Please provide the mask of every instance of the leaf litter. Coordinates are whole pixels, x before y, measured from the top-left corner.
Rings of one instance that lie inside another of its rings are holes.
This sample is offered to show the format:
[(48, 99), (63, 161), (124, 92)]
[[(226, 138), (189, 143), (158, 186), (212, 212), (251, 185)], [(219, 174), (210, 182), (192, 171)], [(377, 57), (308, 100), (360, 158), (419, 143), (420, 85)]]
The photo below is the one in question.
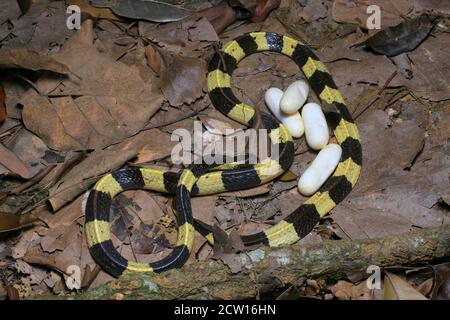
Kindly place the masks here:
[[(68, 266), (80, 266), (83, 289), (103, 284), (113, 278), (97, 268), (88, 251), (83, 229), (85, 193), (100, 176), (126, 164), (180, 170), (169, 161), (174, 142), (169, 134), (178, 128), (193, 129), (192, 121), (200, 119), (209, 135), (223, 135), (226, 129), (239, 130), (245, 129), (214, 109), (205, 93), (206, 64), (218, 40), (225, 41), (248, 31), (269, 30), (291, 35), (309, 44), (329, 67), (356, 117), (363, 145), (363, 171), (356, 187), (348, 197), (306, 237), (292, 246), (299, 249), (304, 244), (339, 238), (356, 239), (399, 234), (411, 230), (448, 224), (449, 180), (449, 70), (446, 48), (448, 42), (447, 19), (444, 15), (429, 36), (396, 59), (373, 53), (357, 44), (370, 43), (373, 32), (365, 30), (365, 1), (358, 1), (350, 11), (344, 1), (284, 1), (262, 22), (238, 23), (218, 35), (216, 22), (198, 14), (165, 25), (142, 20), (129, 24), (105, 8), (99, 9), (85, 2), (82, 10), (99, 19), (94, 23), (88, 18), (80, 31), (70, 31), (60, 22), (66, 19), (64, 1), (34, 1), (24, 16), (14, 0), (0, 5), (0, 39), (1, 66), (11, 78), (0, 77), (7, 94), (5, 121), (0, 127), (1, 161), (5, 162), (7, 152), (14, 159), (0, 169), (0, 232), (5, 235), (0, 242), (1, 265), (8, 268), (1, 275), (0, 295), (4, 286), (21, 298), (51, 293), (63, 295), (74, 294), (67, 284)], [(279, 221), (307, 199), (296, 191), (296, 179), (316, 156), (299, 140), (294, 162), (285, 178), (252, 189), (194, 198), (193, 211), (196, 217), (214, 226), (217, 243), (212, 247), (197, 232), (188, 265), (198, 260), (218, 259), (230, 267), (230, 272), (238, 272), (246, 268), (236, 253), (245, 251), (237, 235), (257, 232)], [(134, 261), (153, 261), (166, 255), (176, 242), (175, 217), (169, 196), (138, 190), (124, 192), (114, 200), (113, 242), (121, 254)], [(303, 78), (295, 64), (284, 56), (264, 53), (251, 56), (242, 61), (233, 76), (234, 91), (244, 101), (265, 111), (263, 95), (268, 87), (284, 88), (292, 81)], [(306, 279), (287, 289), (279, 298), (380, 299), (384, 295), (368, 291), (363, 278), (350, 278), (333, 283), (324, 280)], [(379, 0), (383, 13), (383, 28), (397, 25), (419, 13), (445, 14), (445, 5), (434, 6), (432, 0), (394, 2)], [(406, 276), (406, 281), (429, 299), (445, 298), (449, 272), (436, 264), (437, 283), (431, 283), (432, 274), (426, 273), (416, 283)], [(408, 24), (408, 32), (420, 32), (420, 25)], [(52, 28), (61, 32), (48, 33)]]

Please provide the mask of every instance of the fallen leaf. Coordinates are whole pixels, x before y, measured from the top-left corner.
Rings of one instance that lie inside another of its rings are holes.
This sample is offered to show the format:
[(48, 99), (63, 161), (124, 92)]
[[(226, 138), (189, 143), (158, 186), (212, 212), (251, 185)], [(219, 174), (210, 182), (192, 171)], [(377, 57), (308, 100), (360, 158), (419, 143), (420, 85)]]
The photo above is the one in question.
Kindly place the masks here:
[(96, 150), (89, 155), (86, 159), (72, 169), (54, 186), (49, 191), (50, 198), (49, 199), (52, 208), (56, 211), (69, 202), (73, 200), (76, 196), (85, 191), (95, 183), (99, 179), (101, 175), (107, 172), (118, 168), (126, 162), (136, 156), (137, 152), (134, 150), (126, 150), (119, 153), (115, 151), (103, 150)]
[(44, 221), (46, 225), (50, 228), (55, 228), (63, 226), (63, 227), (67, 227), (74, 223), (77, 220), (85, 214), (83, 208), (87, 198), (87, 194), (81, 195), (69, 204), (60, 209), (55, 213), (48, 211), (42, 211), (36, 214), (40, 220)]
[(424, 281), (416, 288), (420, 293), (426, 297), (431, 293), (433, 286), (433, 279), (431, 278)]
[(39, 220), (33, 213), (23, 214), (0, 213), (0, 233), (13, 231), (22, 229), (33, 225)]
[[(19, 159), (27, 169), (28, 173), (27, 179), (39, 173), (42, 169), (46, 168), (46, 164), (42, 159), (49, 150), (48, 148), (40, 138), (25, 129), (21, 128), (20, 130), (16, 132), (14, 139), (8, 140), (8, 149)], [(8, 171), (0, 164), (0, 175), (3, 174), (8, 173)], [(3, 161), (0, 159), (0, 163)]]
[(337, 226), (343, 230), (345, 236), (356, 239), (379, 237), (407, 232), (415, 227), (437, 227), (447, 222), (446, 214), (435, 205), (439, 199), (448, 193), (448, 165), (449, 157), (435, 151), (430, 159), (424, 162), (413, 162), (423, 149), (424, 139), (424, 130), (417, 125), (414, 120), (404, 120), (398, 123), (391, 123), (386, 113), (382, 111), (373, 111), (357, 123), (361, 136), (363, 155), (363, 168), (357, 184), (348, 197), (334, 209), (331, 216)]
[(32, 0), (17, 0), (18, 3), (20, 7), (22, 14), (26, 14), (30, 8), (32, 3)]
[(32, 50), (25, 48), (18, 48), (16, 49), (4, 49), (0, 50), (0, 68), (18, 68), (32, 70), (34, 71), (43, 70), (51, 71), (56, 73), (65, 74), (70, 74), (70, 69), (64, 64), (59, 62), (53, 58), (42, 54)]
[(432, 290), (431, 297), (432, 299), (441, 300), (448, 300), (450, 297), (450, 263), (444, 263), (433, 266), (435, 282)]
[(426, 300), (428, 299), (420, 293), (415, 289), (407, 282), (400, 277), (392, 273), (386, 272), (384, 279), (384, 300)]
[(76, 5), (80, 7), (82, 13), (86, 13), (90, 15), (91, 17), (96, 18), (104, 19), (117, 20), (122, 20), (118, 16), (114, 15), (110, 9), (108, 8), (97, 8), (91, 5), (89, 5), (89, 0), (66, 0), (67, 4), (70, 5)]
[(217, 34), (212, 25), (204, 18), (199, 18), (195, 16), (178, 21), (166, 24), (156, 24), (143, 21), (139, 21), (139, 34), (143, 37), (173, 53), (186, 55), (197, 58), (202, 54), (202, 48), (209, 46), (211, 42), (215, 42), (219, 41)]
[(369, 5), (377, 5), (380, 9), (382, 27), (394, 26), (401, 22), (403, 17), (412, 11), (414, 7), (413, 0), (372, 0), (369, 2), (365, 0), (356, 0), (351, 2), (344, 0), (334, 0), (332, 8), (332, 16), (335, 21), (342, 23), (350, 23), (357, 24), (362, 28), (367, 29), (367, 21), (371, 14), (367, 13), (367, 9)]
[(296, 180), (299, 177), (296, 174), (289, 170), (288, 169), (279, 179), (280, 181), (287, 182)]
[(171, 155), (172, 148), (179, 142), (175, 141), (172, 141), (170, 135), (156, 128), (155, 129), (145, 130), (132, 137), (128, 138), (116, 145), (110, 146), (107, 150), (119, 152), (133, 150), (137, 151), (137, 158), (134, 163), (138, 164), (150, 162), (162, 159)]
[(263, 1), (258, 1), (256, 5), (255, 11), (251, 18), (251, 21), (255, 23), (257, 22), (261, 22), (265, 20), (271, 11), (279, 7), (281, 2), (281, 0), (267, 0)]
[(145, 54), (147, 59), (147, 63), (153, 71), (158, 76), (160, 76), (161, 70), (161, 58), (157, 50), (155, 49), (153, 45), (148, 45), (145, 49)]
[(76, 71), (77, 76), (72, 76), (67, 79), (44, 78), (36, 82), (37, 87), (43, 92), (51, 92), (52, 98), (42, 97), (33, 90), (27, 92), (20, 102), (23, 106), (23, 119), (27, 128), (34, 132), (44, 140), (49, 147), (58, 150), (84, 150), (104, 147), (121, 141), (125, 138), (134, 135), (145, 125), (148, 120), (160, 107), (163, 98), (154, 84), (142, 81), (137, 68), (125, 65), (97, 51), (93, 43), (92, 21), (88, 20), (83, 23), (81, 30), (65, 44), (61, 51), (53, 57)]
[(438, 33), (436, 36), (430, 37), (412, 52), (407, 54), (412, 63), (413, 78), (410, 80), (404, 80), (402, 84), (414, 92), (417, 96), (434, 101), (446, 100), (450, 99), (450, 60), (448, 59), (447, 46), (450, 40), (450, 33)]
[(179, 55), (174, 55), (164, 50), (160, 49), (159, 52), (161, 56), (162, 63), (161, 72), (161, 89), (165, 97), (172, 106), (179, 106), (185, 103), (189, 104), (203, 95), (203, 90), (206, 84), (206, 65), (205, 61), (199, 59), (186, 57)]
[(423, 13), (436, 13), (436, 14), (445, 16), (446, 15), (450, 15), (450, 3), (445, 1), (437, 0), (414, 0), (414, 6), (416, 11)]
[(215, 117), (209, 113), (206, 115), (199, 115), (199, 119), (201, 120), (203, 124), (210, 133), (220, 135), (229, 135), (235, 133), (235, 131), (242, 128), (242, 127), (239, 123), (232, 121), (228, 118), (225, 121), (219, 118)]
[[(79, 264), (81, 253), (81, 244), (84, 239), (80, 226), (76, 223), (65, 228), (60, 227), (58, 230), (48, 229), (36, 243), (32, 247), (28, 249), (23, 259), (25, 261), (30, 264), (35, 264), (48, 267), (62, 274), (66, 274), (69, 267), (72, 266), (76, 266), (80, 267), (82, 273), (85, 269), (84, 266), (80, 266)], [(52, 252), (47, 252), (42, 246), (42, 239), (50, 246), (45, 248)], [(57, 237), (56, 244), (51, 243), (55, 240), (54, 233), (59, 234)]]
[(233, 197), (246, 198), (261, 195), (266, 194), (270, 191), (270, 187), (271, 183), (266, 184), (262, 185), (252, 188), (243, 190), (226, 192), (221, 193), (218, 195), (225, 197)]
[(336, 284), (330, 287), (330, 290), (337, 299), (342, 300), (366, 300), (370, 299), (370, 291), (367, 287), (366, 283), (364, 281), (357, 285), (344, 280), (339, 280)]
[(111, 9), (117, 15), (133, 19), (141, 19), (156, 22), (167, 22), (180, 20), (190, 15), (192, 13), (185, 9), (167, 3), (150, 0), (119, 0), (115, 1), (101, 0), (89, 0), (90, 4), (97, 7), (106, 7)]
[[(12, 15), (8, 17), (11, 24), (13, 27), (8, 34), (10, 36), (3, 38), (2, 45), (12, 48), (18, 48), (16, 49), (26, 48), (44, 53), (48, 53), (54, 50), (66, 40), (71, 34), (75, 33), (75, 30), (70, 30), (66, 24), (67, 17), (66, 10), (67, 9), (65, 1), (57, 1), (42, 0), (31, 2), (31, 6), (26, 14), (18, 16)], [(3, 25), (9, 26), (9, 23)]]
[(427, 15), (423, 15), (413, 20), (408, 20), (403, 22), (398, 25), (384, 29), (377, 33), (373, 36), (366, 40), (363, 44), (367, 46), (376, 52), (390, 57), (398, 55), (398, 54), (411, 51), (418, 47), (428, 36), (433, 28), (435, 19)]
[(32, 175), (29, 170), (27, 166), (11, 151), (5, 147), (0, 143), (0, 153), (1, 155), (0, 160), (0, 164), (5, 167), (12, 173), (17, 175), (23, 178), (28, 179), (32, 177)]

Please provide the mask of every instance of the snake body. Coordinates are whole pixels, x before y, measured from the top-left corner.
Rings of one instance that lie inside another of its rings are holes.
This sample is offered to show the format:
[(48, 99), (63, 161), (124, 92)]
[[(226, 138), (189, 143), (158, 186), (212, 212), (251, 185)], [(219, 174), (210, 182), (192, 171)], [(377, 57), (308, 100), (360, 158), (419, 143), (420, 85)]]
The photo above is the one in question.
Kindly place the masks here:
[[(182, 266), (190, 254), (196, 229), (210, 241), (214, 241), (210, 226), (194, 219), (190, 201), (191, 195), (202, 195), (253, 187), (267, 182), (277, 177), (290, 167), (294, 152), (292, 139), (285, 127), (277, 122), (270, 116), (262, 112), (261, 117), (263, 124), (269, 131), (269, 136), (272, 144), (277, 144), (281, 151), (279, 157), (271, 158), (254, 165), (231, 164), (219, 166), (215, 165), (193, 165), (179, 173), (168, 172), (145, 168), (125, 168), (106, 175), (99, 180), (89, 194), (86, 206), (86, 231), (88, 246), (93, 257), (102, 268), (113, 276), (119, 276), (126, 271), (137, 272), (159, 272)], [(361, 169), (362, 153), (358, 130), (332, 77), (325, 66), (309, 48), (300, 42), (289, 37), (269, 32), (256, 32), (243, 35), (229, 42), (217, 53), (213, 56), (209, 64), (207, 80), (209, 96), (214, 106), (224, 114), (238, 122), (250, 126), (255, 122), (255, 109), (236, 98), (231, 89), (231, 81), (232, 73), (242, 59), (252, 53), (270, 51), (284, 54), (292, 59), (304, 73), (312, 88), (323, 104), (332, 106), (335, 111), (328, 114), (327, 119), (342, 150), (342, 156), (334, 173), (316, 193), (280, 222), (259, 233), (241, 236), (243, 243), (249, 245), (261, 243), (273, 247), (294, 243), (311, 232), (315, 225), (340, 202), (345, 198), (355, 185)], [(110, 210), (113, 197), (122, 191), (130, 189), (146, 189), (175, 194), (174, 206), (177, 213), (178, 237), (176, 245), (168, 256), (159, 261), (147, 264), (129, 261), (119, 254), (111, 241)], [(213, 168), (217, 171), (209, 171)]]

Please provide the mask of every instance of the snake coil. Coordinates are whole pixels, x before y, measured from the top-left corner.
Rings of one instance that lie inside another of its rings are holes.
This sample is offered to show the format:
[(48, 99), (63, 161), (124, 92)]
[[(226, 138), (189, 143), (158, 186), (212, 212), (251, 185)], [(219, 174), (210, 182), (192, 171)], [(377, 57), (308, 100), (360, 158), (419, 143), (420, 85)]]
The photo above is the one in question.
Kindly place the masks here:
[[(292, 138), (284, 126), (275, 121), (270, 115), (262, 112), (261, 117), (264, 126), (268, 129), (271, 143), (278, 146), (281, 151), (279, 157), (273, 157), (254, 165), (193, 165), (179, 173), (143, 168), (124, 168), (106, 175), (98, 181), (88, 196), (85, 215), (86, 221), (85, 225), (88, 245), (92, 256), (103, 269), (114, 276), (120, 276), (124, 271), (139, 272), (160, 272), (182, 266), (190, 255), (196, 229), (210, 241), (214, 241), (210, 226), (193, 218), (190, 200), (191, 195), (202, 195), (253, 187), (271, 181), (289, 168), (293, 161), (294, 149)], [(243, 243), (249, 245), (261, 243), (273, 247), (294, 243), (311, 232), (315, 225), (340, 202), (345, 198), (355, 185), (360, 173), (362, 161), (362, 152), (358, 130), (332, 77), (325, 66), (307, 46), (289, 37), (269, 32), (255, 32), (240, 36), (224, 45), (220, 52), (215, 54), (209, 63), (207, 80), (210, 99), (215, 107), (224, 114), (238, 122), (250, 126), (254, 123), (255, 109), (236, 98), (231, 89), (231, 81), (232, 73), (242, 59), (253, 53), (268, 51), (281, 53), (289, 57), (300, 67), (322, 104), (331, 105), (335, 111), (327, 114), (327, 119), (342, 150), (342, 156), (334, 173), (316, 193), (280, 222), (259, 233), (241, 236)], [(113, 197), (126, 189), (145, 189), (175, 194), (174, 205), (177, 213), (178, 237), (176, 245), (168, 256), (159, 261), (147, 264), (129, 261), (118, 253), (111, 241), (110, 210)], [(207, 171), (215, 167), (218, 171)]]

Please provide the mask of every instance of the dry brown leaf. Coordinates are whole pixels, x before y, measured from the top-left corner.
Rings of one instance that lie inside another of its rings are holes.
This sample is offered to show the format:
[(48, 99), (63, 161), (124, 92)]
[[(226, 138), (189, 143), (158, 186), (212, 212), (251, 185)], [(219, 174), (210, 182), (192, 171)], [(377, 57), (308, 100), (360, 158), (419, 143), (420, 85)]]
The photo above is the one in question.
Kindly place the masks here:
[(240, 124), (227, 118), (224, 121), (222, 117), (216, 117), (210, 113), (207, 115), (199, 115), (198, 117), (203, 124), (209, 132), (213, 134), (224, 135), (228, 135), (243, 127)]
[(351, 2), (344, 0), (334, 0), (332, 10), (333, 19), (338, 22), (357, 24), (361, 27), (367, 29), (367, 19), (371, 16), (367, 12), (367, 7), (370, 5), (378, 5), (381, 9), (381, 18), (382, 27), (394, 26), (402, 21), (402, 17), (406, 16), (413, 9), (414, 5), (413, 0), (372, 0), (369, 2), (365, 0), (356, 0)]
[(434, 274), (435, 274), (434, 278), (435, 278), (433, 289), (431, 295), (431, 299), (442, 300), (450, 300), (450, 263), (447, 262), (433, 266)]
[[(65, 274), (70, 266), (79, 266), (82, 273), (85, 270), (84, 266), (80, 266), (81, 248), (82, 248), (81, 244), (84, 239), (80, 226), (76, 223), (66, 227), (59, 227), (55, 229), (49, 229), (42, 233), (42, 236), (39, 240), (34, 242), (32, 247), (28, 249), (23, 259), (28, 263), (46, 266), (63, 274)], [(44, 241), (44, 249), (42, 246), (42, 241)]]
[[(36, 136), (27, 130), (22, 129), (16, 133), (13, 140), (8, 141), (8, 149), (18, 157), (23, 163), (27, 168), (29, 172), (29, 178), (37, 174), (47, 166), (42, 159), (46, 154), (49, 150), (40, 138)], [(9, 172), (6, 168), (0, 164), (0, 175)], [(2, 162), (0, 159), (0, 163)]]
[(50, 197), (49, 201), (53, 209), (56, 211), (64, 205), (71, 201), (81, 193), (85, 191), (97, 181), (102, 174), (120, 167), (127, 161), (135, 157), (137, 153), (135, 150), (124, 150), (120, 152), (108, 150), (96, 150), (89, 155), (86, 159), (72, 169), (55, 185), (49, 191)]
[(106, 150), (121, 152), (124, 150), (134, 150), (139, 154), (135, 162), (135, 163), (139, 164), (158, 160), (162, 159), (170, 155), (173, 147), (179, 142), (175, 141), (172, 141), (169, 135), (158, 129), (152, 129), (143, 131), (132, 137), (128, 138), (116, 145), (111, 146)]
[(39, 220), (33, 213), (23, 214), (0, 213), (0, 233), (12, 231), (22, 229), (33, 225)]
[(415, 95), (435, 101), (447, 100), (450, 99), (450, 61), (448, 58), (447, 48), (450, 41), (450, 33), (439, 33), (434, 37), (430, 37), (415, 50), (407, 54), (412, 63), (413, 78), (410, 80), (404, 80), (403, 84), (413, 91)]
[(218, 37), (212, 25), (204, 18), (199, 19), (195, 16), (176, 22), (164, 24), (156, 24), (143, 21), (139, 21), (139, 34), (166, 49), (174, 53), (182, 53), (197, 57), (202, 53), (199, 49), (206, 46), (211, 42), (215, 42), (219, 41)]
[(296, 180), (299, 177), (296, 174), (289, 170), (288, 169), (279, 179), (280, 181), (287, 182)]
[(370, 299), (370, 291), (367, 287), (365, 280), (357, 285), (344, 280), (339, 280), (336, 284), (330, 287), (331, 291), (336, 298), (340, 300), (366, 300)]
[(363, 170), (355, 188), (347, 198), (333, 210), (332, 218), (343, 231), (345, 236), (355, 239), (380, 237), (408, 232), (415, 226), (423, 228), (437, 226), (448, 223), (448, 217), (435, 204), (443, 197), (448, 194), (448, 165), (450, 157), (439, 152), (435, 152), (423, 162), (413, 162), (422, 149), (424, 141), (424, 131), (412, 120), (404, 120), (399, 123), (391, 123), (386, 113), (382, 111), (375, 111), (370, 113), (362, 120), (358, 124), (361, 136), (363, 155)]
[(50, 228), (55, 228), (63, 226), (66, 227), (74, 223), (78, 219), (84, 215), (84, 213), (82, 209), (85, 201), (86, 201), (86, 196), (83, 194), (66, 206), (62, 208), (55, 213), (48, 211), (42, 211), (36, 214), (40, 220), (44, 221), (46, 225)]
[(414, 0), (414, 6), (416, 11), (421, 12), (431, 12), (444, 15), (450, 15), (450, 3), (446, 1), (436, 0)]
[(23, 178), (28, 179), (32, 177), (32, 175), (29, 170), (25, 163), (20, 159), (11, 151), (5, 147), (0, 143), (0, 164), (6, 168), (12, 173), (17, 175)]
[(0, 50), (0, 68), (17, 68), (33, 70), (33, 71), (44, 70), (50, 71), (61, 74), (69, 74), (71, 69), (65, 64), (60, 62), (53, 58), (29, 49), (25, 48), (17, 48), (15, 49), (6, 49)]
[(112, 11), (108, 8), (98, 8), (93, 6), (89, 4), (89, 0), (66, 0), (67, 5), (76, 5), (80, 7), (82, 13), (86, 13), (90, 15), (91, 17), (96, 18), (104, 19), (117, 20), (121, 20), (121, 18), (112, 13)]
[(161, 56), (162, 63), (161, 72), (161, 89), (165, 97), (172, 106), (179, 106), (185, 103), (190, 104), (203, 95), (203, 90), (206, 84), (206, 65), (205, 61), (197, 58), (184, 57), (180, 55), (175, 55), (160, 49), (159, 52)]
[(145, 53), (147, 61), (147, 63), (153, 71), (158, 76), (160, 76), (161, 70), (161, 58), (158, 52), (153, 45), (149, 45), (145, 47)]
[(22, 98), (21, 103), (24, 107), (23, 112), (23, 119), (26, 126), (42, 138), (49, 147), (58, 150), (78, 150), (93, 149), (110, 145), (135, 134), (144, 126), (152, 114), (158, 110), (163, 99), (156, 86), (149, 82), (144, 82), (139, 74), (139, 69), (134, 67), (125, 65), (97, 51), (93, 43), (92, 21), (87, 20), (80, 31), (65, 44), (61, 51), (53, 57), (76, 71), (77, 76), (71, 76), (67, 79), (55, 79), (43, 78), (37, 82), (37, 87), (43, 92), (51, 92), (52, 98), (39, 96), (36, 92), (30, 91)]
[(392, 273), (386, 272), (384, 279), (384, 300), (427, 300), (427, 298), (420, 293), (420, 292), (413, 288), (410, 284), (400, 277)]

